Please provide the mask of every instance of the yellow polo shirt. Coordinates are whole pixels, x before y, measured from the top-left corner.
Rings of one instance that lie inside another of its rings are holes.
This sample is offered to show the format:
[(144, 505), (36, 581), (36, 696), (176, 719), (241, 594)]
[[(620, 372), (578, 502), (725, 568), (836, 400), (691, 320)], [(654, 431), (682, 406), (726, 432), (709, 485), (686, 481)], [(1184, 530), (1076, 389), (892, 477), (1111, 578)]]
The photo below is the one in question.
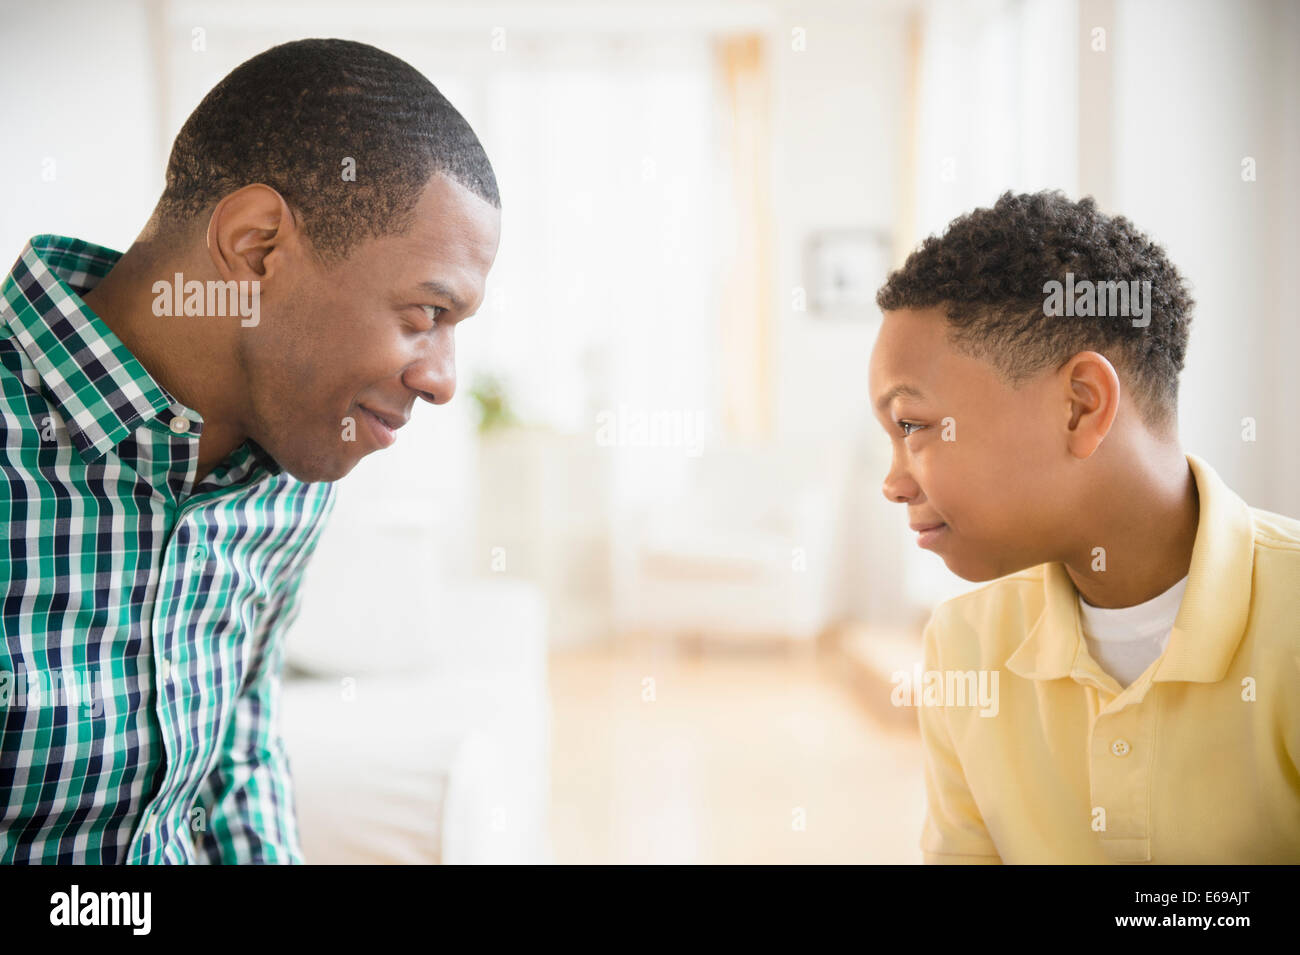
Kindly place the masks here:
[(1081, 632), (1076, 589), (1061, 563), (1046, 564), (1008, 576), (940, 605), (925, 628), (925, 671), (997, 671), (997, 706), (921, 705), (919, 717), (924, 748), (927, 810), (920, 846), (926, 863), (1124, 863), (1203, 864), (1300, 863), (1300, 521), (1248, 507), (1202, 459), (1187, 455), (1199, 492), (1200, 512), (1186, 590), (1166, 650), (1129, 688), (1123, 688), (1089, 656)]

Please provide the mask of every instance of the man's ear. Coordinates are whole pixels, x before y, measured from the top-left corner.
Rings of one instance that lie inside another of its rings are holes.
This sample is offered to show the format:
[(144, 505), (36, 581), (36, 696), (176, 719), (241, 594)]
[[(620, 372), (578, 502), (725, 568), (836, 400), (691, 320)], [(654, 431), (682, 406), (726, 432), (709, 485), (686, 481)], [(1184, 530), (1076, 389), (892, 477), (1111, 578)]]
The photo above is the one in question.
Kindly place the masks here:
[(1119, 377), (1113, 365), (1101, 354), (1090, 351), (1075, 354), (1063, 365), (1058, 374), (1067, 411), (1066, 438), (1068, 448), (1075, 457), (1085, 459), (1093, 454), (1110, 431), (1118, 412), (1121, 398), (1121, 387)]
[(209, 221), (206, 238), (209, 255), (222, 280), (267, 280), (284, 259), (299, 252), (302, 237), (296, 219), (279, 191), (263, 184), (251, 184), (224, 196), (215, 207)]

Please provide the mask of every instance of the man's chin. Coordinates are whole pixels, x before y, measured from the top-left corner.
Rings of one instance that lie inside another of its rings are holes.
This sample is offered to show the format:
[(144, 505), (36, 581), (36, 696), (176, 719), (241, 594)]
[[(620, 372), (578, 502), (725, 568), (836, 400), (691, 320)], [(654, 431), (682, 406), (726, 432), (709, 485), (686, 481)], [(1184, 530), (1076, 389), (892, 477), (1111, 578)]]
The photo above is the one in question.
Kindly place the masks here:
[(295, 479), (304, 483), (334, 482), (340, 479), (352, 471), (360, 459), (350, 456), (341, 456), (331, 459), (324, 459), (318, 456), (299, 456), (291, 452), (280, 454), (270, 452), (280, 466)]

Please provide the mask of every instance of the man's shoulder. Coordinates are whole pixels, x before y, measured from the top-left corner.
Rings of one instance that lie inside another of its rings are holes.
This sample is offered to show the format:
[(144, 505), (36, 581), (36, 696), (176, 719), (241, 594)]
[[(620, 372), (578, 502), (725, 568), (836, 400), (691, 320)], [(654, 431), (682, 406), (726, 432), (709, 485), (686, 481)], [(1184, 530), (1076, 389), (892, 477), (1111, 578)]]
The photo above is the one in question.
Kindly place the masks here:
[(313, 537), (322, 529), (334, 507), (337, 495), (336, 482), (305, 482), (294, 477), (287, 471), (282, 471), (271, 480), (267, 488), (269, 496), (284, 498), (291, 502), (298, 519), (298, 528)]
[(334, 505), (335, 493), (334, 482), (303, 482), (283, 470), (261, 486), (266, 513), (272, 516), (286, 545), (280, 550), (271, 575), (279, 586), (295, 587), (316, 550)]

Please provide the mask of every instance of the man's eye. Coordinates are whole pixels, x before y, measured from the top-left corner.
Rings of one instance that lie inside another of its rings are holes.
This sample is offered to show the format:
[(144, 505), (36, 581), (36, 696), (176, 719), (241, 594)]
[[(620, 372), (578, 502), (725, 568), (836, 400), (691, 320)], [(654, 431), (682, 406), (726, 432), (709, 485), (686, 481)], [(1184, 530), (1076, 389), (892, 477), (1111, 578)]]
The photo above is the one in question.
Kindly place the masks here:
[(924, 426), (911, 422), (903, 421), (899, 421), (898, 426), (901, 430), (904, 438), (905, 437), (909, 436), (917, 430), (919, 430)]
[(432, 322), (436, 322), (440, 315), (446, 311), (446, 309), (441, 307), (425, 305), (426, 306), (421, 306)]

